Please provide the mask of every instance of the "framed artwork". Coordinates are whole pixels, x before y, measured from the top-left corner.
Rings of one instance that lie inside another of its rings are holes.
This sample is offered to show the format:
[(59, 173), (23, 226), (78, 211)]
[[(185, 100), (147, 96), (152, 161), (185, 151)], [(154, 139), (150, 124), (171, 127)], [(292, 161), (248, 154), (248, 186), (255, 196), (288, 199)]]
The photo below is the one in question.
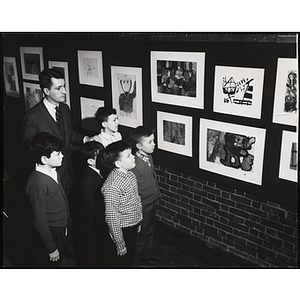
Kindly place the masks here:
[(29, 110), (29, 109), (37, 104), (43, 97), (43, 93), (41, 89), (40, 88), (39, 84), (35, 84), (31, 83), (23, 82), (24, 91), (25, 105), (25, 111)]
[(78, 57), (79, 79), (79, 83), (89, 85), (103, 87), (104, 85), (103, 72), (102, 51), (84, 51), (78, 50)]
[(280, 157), (279, 174), (279, 178), (291, 181), (297, 182), (298, 168), (298, 142), (297, 133), (295, 132), (283, 131), (282, 134), (281, 152)]
[(136, 128), (135, 127), (143, 125), (142, 97), (142, 68), (123, 67), (115, 66), (111, 66), (112, 90), (112, 98), (113, 106), (117, 111), (119, 122), (122, 125)]
[(262, 185), (262, 177), (265, 137), (265, 129), (256, 128), (233, 124), (204, 119), (200, 119), (199, 159), (199, 167), (202, 169), (244, 181), (259, 185)]
[(273, 118), (273, 122), (288, 125), (297, 126), (298, 122), (299, 98), (297, 86), (298, 82), (298, 59), (282, 58), (278, 58), (277, 71), (275, 91), (274, 101)]
[(185, 52), (163, 52), (151, 51), (151, 83), (152, 101), (155, 102), (202, 109), (204, 108), (204, 83), (205, 53)]
[(70, 107), (70, 97), (69, 80), (68, 63), (69, 62), (52, 61), (50, 61), (48, 62), (49, 68), (53, 68), (59, 70), (64, 76), (66, 85), (65, 90), (66, 88), (66, 99), (65, 103)]
[(41, 47), (20, 47), (21, 64), (22, 68), (22, 73), (23, 79), (33, 80), (38, 81), (38, 76), (40, 72), (44, 69), (43, 56), (43, 48)]
[(264, 69), (245, 68), (222, 66), (216, 66), (215, 69), (214, 96), (214, 112), (229, 114), (260, 119), (261, 117), (261, 112), (263, 88), (264, 76)]
[(6, 94), (7, 96), (20, 97), (20, 92), (19, 87), (18, 76), (15, 57), (6, 57), (2, 58), (4, 59), (3, 63), (4, 63), (3, 67), (4, 75), (4, 81)]
[(157, 134), (158, 148), (160, 149), (179, 154), (192, 157), (192, 117), (175, 114), (168, 113), (157, 111)]
[(95, 114), (99, 107), (104, 107), (105, 104), (103, 100), (94, 99), (82, 97), (80, 97), (81, 112), (82, 128), (98, 132), (100, 129), (99, 125), (100, 126), (97, 122), (95, 118)]

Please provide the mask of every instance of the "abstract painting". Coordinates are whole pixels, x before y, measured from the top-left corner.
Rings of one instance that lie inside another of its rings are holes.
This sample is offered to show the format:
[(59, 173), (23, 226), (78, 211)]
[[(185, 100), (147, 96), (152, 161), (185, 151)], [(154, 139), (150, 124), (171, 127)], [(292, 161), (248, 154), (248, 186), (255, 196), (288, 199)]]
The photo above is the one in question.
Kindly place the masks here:
[(117, 111), (118, 116), (120, 124), (125, 126), (134, 127), (134, 128), (143, 124), (142, 103), (142, 70), (143, 69), (139, 68), (113, 66), (111, 67), (112, 89), (112, 98), (113, 106)]
[(157, 111), (157, 132), (158, 148), (164, 150), (188, 156), (192, 156), (192, 117), (174, 114)]
[(4, 63), (3, 67), (4, 75), (5, 90), (7, 96), (20, 97), (20, 92), (19, 87), (18, 76), (15, 57), (4, 57)]
[(43, 48), (41, 47), (20, 47), (20, 50), (21, 62), (23, 79), (33, 80), (38, 81), (38, 76), (40, 72), (44, 69), (43, 56)]
[(273, 119), (273, 123), (279, 123), (288, 125), (297, 126), (298, 122), (299, 98), (297, 86), (298, 86), (298, 59), (278, 58), (277, 71), (274, 102)]
[(226, 123), (204, 119), (200, 119), (199, 160), (199, 167), (202, 169), (256, 184), (261, 185), (262, 181), (263, 158), (265, 138), (265, 129), (256, 128)]
[(29, 110), (31, 108), (37, 104), (43, 97), (43, 94), (41, 89), (40, 88), (39, 84), (35, 84), (24, 82), (23, 85), (24, 89), (25, 107), (25, 111)]
[(263, 87), (264, 75), (264, 69), (243, 68), (223, 66), (216, 66), (215, 69), (214, 98), (214, 112), (223, 113), (247, 117), (256, 118), (261, 118), (261, 111)]
[(183, 52), (163, 52), (151, 51), (151, 81), (152, 101), (181, 106), (204, 109), (204, 87), (205, 53)]

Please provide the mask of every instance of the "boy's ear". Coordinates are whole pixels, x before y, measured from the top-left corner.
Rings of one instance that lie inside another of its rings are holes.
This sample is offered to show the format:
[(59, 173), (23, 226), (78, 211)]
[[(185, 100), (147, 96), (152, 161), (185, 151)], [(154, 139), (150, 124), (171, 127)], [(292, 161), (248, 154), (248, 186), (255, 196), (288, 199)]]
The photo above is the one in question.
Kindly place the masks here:
[(136, 143), (136, 147), (139, 151), (142, 147), (142, 145), (140, 143)]
[(44, 164), (46, 164), (48, 159), (47, 156), (43, 155), (42, 157), (41, 155), (41, 160), (42, 164), (46, 165)]
[(89, 165), (93, 165), (94, 161), (94, 159), (90, 158), (87, 159), (87, 164)]
[(105, 121), (102, 122), (102, 127), (105, 128), (107, 127), (107, 122)]
[(119, 161), (117, 161), (119, 160), (115, 161), (115, 163), (114, 163), (116, 168), (120, 168), (120, 166), (121, 166)]

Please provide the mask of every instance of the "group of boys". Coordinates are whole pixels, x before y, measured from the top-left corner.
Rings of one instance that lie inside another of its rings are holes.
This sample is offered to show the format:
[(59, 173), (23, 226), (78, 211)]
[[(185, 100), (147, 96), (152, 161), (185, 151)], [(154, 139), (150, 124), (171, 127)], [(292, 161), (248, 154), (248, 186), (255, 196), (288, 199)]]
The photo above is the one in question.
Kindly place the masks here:
[[(81, 174), (77, 189), (80, 201), (80, 211), (74, 236), (75, 244), (79, 245), (80, 264), (88, 266), (109, 265), (129, 267), (134, 266), (153, 266), (159, 263), (159, 260), (151, 256), (151, 252), (155, 226), (155, 203), (160, 195), (153, 163), (151, 155), (155, 149), (154, 134), (148, 127), (142, 126), (133, 129), (127, 141), (122, 139), (121, 135), (118, 131), (118, 117), (115, 109), (102, 107), (97, 110), (95, 117), (101, 128), (100, 133), (84, 141), (80, 148), (81, 156), (87, 166)], [(60, 169), (63, 163), (64, 156), (62, 152), (65, 146), (61, 139), (48, 132), (37, 132), (29, 144), (35, 163), (35, 167), (28, 179), (26, 189), (33, 210), (33, 224), (42, 242), (43, 249), (37, 252), (37, 266), (61, 266), (64, 255), (68, 224), (71, 220), (69, 209), (70, 202), (61, 182)], [(109, 245), (112, 241), (115, 249), (111, 250)], [(107, 256), (114, 259), (106, 261)], [(44, 101), (48, 101), (46, 92), (45, 97)]]

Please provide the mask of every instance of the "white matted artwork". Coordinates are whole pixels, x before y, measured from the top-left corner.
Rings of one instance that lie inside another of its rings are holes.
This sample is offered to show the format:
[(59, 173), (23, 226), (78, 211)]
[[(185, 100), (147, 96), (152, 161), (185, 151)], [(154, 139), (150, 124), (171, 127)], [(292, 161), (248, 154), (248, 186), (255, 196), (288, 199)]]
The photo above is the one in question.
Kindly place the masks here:
[(167, 151), (192, 157), (192, 117), (158, 111), (157, 112), (157, 134), (158, 148)]
[(215, 69), (214, 96), (214, 112), (229, 114), (260, 119), (261, 117), (261, 111), (263, 90), (264, 74), (264, 69), (246, 68), (223, 66), (216, 66)]
[(49, 68), (53, 68), (56, 69), (62, 73), (64, 77), (66, 85), (65, 87), (66, 91), (66, 98), (65, 102), (70, 108), (70, 97), (69, 80), (68, 63), (69, 62), (54, 61), (50, 61), (48, 62)]
[(4, 66), (3, 64), (4, 78), (5, 88), (6, 94), (7, 96), (20, 97), (20, 92), (19, 87), (18, 76), (15, 57), (4, 57), (3, 60)]
[(162, 103), (194, 108), (203, 109), (204, 107), (204, 83), (205, 61), (205, 53), (187, 52), (167, 52), (151, 51), (151, 83), (152, 101)]
[(35, 84), (31, 83), (23, 82), (24, 91), (25, 105), (25, 111), (29, 110), (31, 108), (37, 104), (43, 97), (43, 93), (41, 89), (40, 88), (39, 84)]
[(142, 97), (142, 68), (125, 67), (115, 66), (111, 66), (112, 92), (112, 98), (113, 106), (117, 111), (119, 122), (122, 125), (132, 127), (134, 128), (143, 124)]
[(104, 101), (102, 100), (80, 97), (81, 112), (82, 128), (94, 131), (96, 131), (99, 129), (99, 125), (96, 120), (95, 118), (95, 114), (97, 111), (99, 107), (104, 107)]
[(43, 48), (41, 47), (20, 47), (20, 52), (21, 62), (23, 80), (24, 79), (39, 81), (38, 77), (40, 72), (44, 69), (43, 56)]
[(283, 131), (282, 134), (281, 152), (280, 157), (279, 174), (279, 178), (291, 181), (297, 182), (298, 168), (298, 137), (296, 132)]
[(214, 120), (200, 119), (199, 159), (199, 167), (202, 169), (258, 185), (262, 185), (262, 180), (263, 162), (265, 142), (265, 129), (251, 127), (215, 121)]
[(274, 101), (273, 118), (273, 122), (288, 125), (297, 126), (298, 122), (299, 98), (297, 85), (298, 83), (298, 60), (290, 58), (278, 58), (277, 70), (275, 92)]
[(82, 84), (90, 85), (95, 86), (104, 87), (103, 71), (102, 52), (103, 51), (86, 51), (78, 50), (78, 61), (79, 79), (79, 83)]

